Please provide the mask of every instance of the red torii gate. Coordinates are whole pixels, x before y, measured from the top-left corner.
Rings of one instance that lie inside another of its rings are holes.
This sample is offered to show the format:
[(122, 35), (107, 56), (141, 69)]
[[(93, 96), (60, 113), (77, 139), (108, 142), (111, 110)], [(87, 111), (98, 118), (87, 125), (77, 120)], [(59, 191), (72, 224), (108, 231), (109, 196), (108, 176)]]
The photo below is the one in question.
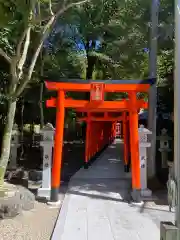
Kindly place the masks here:
[[(137, 100), (136, 96), (137, 92), (148, 92), (150, 87), (156, 81), (153, 79), (149, 79), (145, 80), (107, 80), (101, 81), (67, 80), (56, 82), (46, 81), (45, 83), (48, 90), (58, 91), (57, 98), (47, 99), (47, 107), (56, 107), (56, 127), (54, 144), (54, 148), (52, 168), (51, 193), (51, 201), (58, 201), (58, 196), (60, 184), (63, 141), (63, 139), (65, 108), (74, 108), (79, 112), (84, 112), (88, 115), (79, 119), (87, 122), (86, 132), (86, 140), (85, 163), (87, 163), (93, 155), (100, 150), (99, 145), (96, 148), (92, 153), (89, 142), (89, 133), (94, 130), (92, 128), (92, 123), (97, 122), (103, 122), (104, 124), (100, 127), (103, 131), (94, 131), (98, 133), (98, 140), (101, 140), (101, 148), (108, 143), (112, 142), (115, 137), (115, 123), (119, 120), (123, 120), (124, 140), (125, 144), (124, 151), (124, 157), (125, 165), (127, 167), (129, 155), (128, 145), (127, 122), (129, 122), (130, 134), (131, 170), (132, 168), (132, 189), (135, 202), (136, 201), (140, 201), (140, 189), (141, 191), (140, 177), (139, 142), (138, 129), (138, 112), (140, 108), (148, 108), (148, 103), (142, 100)], [(108, 92), (127, 92), (129, 97), (127, 100), (106, 101), (104, 99), (104, 93)], [(65, 92), (90, 92), (90, 100), (77, 100), (65, 97)], [(103, 141), (103, 137), (106, 137), (107, 133), (110, 135), (107, 142)], [(96, 113), (104, 113), (104, 115), (100, 117), (93, 115)], [(120, 116), (113, 116), (114, 113), (118, 113), (120, 112), (124, 113)], [(106, 122), (111, 124), (107, 125)]]

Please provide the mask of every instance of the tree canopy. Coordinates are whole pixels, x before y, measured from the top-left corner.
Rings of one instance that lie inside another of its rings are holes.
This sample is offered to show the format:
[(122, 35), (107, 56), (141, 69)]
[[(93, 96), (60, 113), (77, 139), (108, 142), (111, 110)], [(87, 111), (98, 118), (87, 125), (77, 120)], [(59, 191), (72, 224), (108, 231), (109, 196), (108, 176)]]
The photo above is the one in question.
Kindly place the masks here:
[[(13, 0), (6, 1), (0, 0), (0, 74), (1, 80), (0, 85), (1, 89), (0, 94), (1, 102), (0, 106), (5, 116), (4, 135), (2, 142), (2, 150), (0, 162), (0, 181), (3, 177), (3, 173), (9, 158), (10, 142), (10, 138), (18, 99), (26, 92), (35, 85), (43, 83), (45, 77), (68, 78), (93, 79), (127, 79), (146, 78), (149, 74), (149, 65), (148, 61), (149, 57), (150, 43), (149, 35), (151, 27), (150, 17), (151, 5), (151, 0), (146, 0), (142, 1), (138, 0), (84, 0), (80, 1), (76, 0), (67, 0), (63, 1), (53, 0)], [(172, 74), (173, 70), (174, 16), (174, 10), (173, 1), (165, 0), (160, 0), (158, 47), (158, 86), (165, 86), (169, 80), (168, 76)], [(113, 94), (110, 98), (125, 97), (124, 93), (119, 96)], [(174, 85), (170, 83), (172, 90)]]

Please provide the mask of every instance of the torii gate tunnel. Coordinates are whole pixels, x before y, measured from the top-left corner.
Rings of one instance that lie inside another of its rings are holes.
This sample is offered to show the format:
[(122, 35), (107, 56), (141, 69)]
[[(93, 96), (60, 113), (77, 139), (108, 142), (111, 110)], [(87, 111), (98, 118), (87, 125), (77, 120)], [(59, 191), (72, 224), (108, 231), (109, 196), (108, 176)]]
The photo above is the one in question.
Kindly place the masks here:
[[(138, 130), (138, 113), (141, 108), (148, 109), (148, 103), (143, 100), (137, 100), (137, 93), (139, 92), (148, 93), (150, 86), (155, 83), (155, 79), (148, 79), (146, 80), (106, 80), (102, 81), (80, 80), (67, 80), (55, 82), (49, 81), (45, 82), (47, 90), (57, 91), (57, 97), (47, 100), (46, 107), (56, 107), (56, 127), (54, 143), (54, 149), (52, 167), (51, 192), (51, 201), (58, 201), (58, 197), (61, 175), (62, 152), (63, 144), (64, 121), (65, 115), (65, 108), (74, 108), (77, 112), (81, 112), (85, 114), (78, 120), (87, 122), (86, 123), (85, 159), (84, 157), (85, 168), (87, 167), (91, 159), (106, 146), (113, 142), (116, 136), (116, 122), (122, 121), (124, 141), (124, 162), (125, 170), (128, 170), (129, 160), (130, 158), (132, 177), (132, 191), (134, 198), (138, 201), (140, 201), (141, 184), (140, 177), (139, 141)], [(66, 97), (66, 92), (90, 92), (90, 100), (77, 100)], [(106, 101), (104, 95), (109, 92), (114, 93), (123, 92), (127, 92), (128, 98), (124, 100)]]

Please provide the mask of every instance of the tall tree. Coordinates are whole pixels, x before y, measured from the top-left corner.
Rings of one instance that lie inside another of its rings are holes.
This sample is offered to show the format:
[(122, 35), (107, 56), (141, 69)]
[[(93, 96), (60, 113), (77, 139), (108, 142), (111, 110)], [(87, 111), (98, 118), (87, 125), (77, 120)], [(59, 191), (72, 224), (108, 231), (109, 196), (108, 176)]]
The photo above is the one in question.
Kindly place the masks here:
[(10, 151), (10, 146), (12, 130), (16, 108), (17, 100), (32, 79), (33, 72), (42, 47), (45, 41), (48, 37), (58, 18), (65, 12), (71, 8), (82, 4), (88, 1), (88, 0), (69, 2), (70, 1), (61, 2), (54, 0), (11, 0), (7, 2), (0, 0), (0, 20), (1, 24), (0, 35), (1, 35), (0, 42), (0, 54), (6, 61), (9, 65), (8, 80), (8, 85), (6, 85), (6, 95), (5, 95), (7, 106), (7, 112), (6, 121), (2, 143), (2, 148), (0, 162), (0, 184), (3, 184), (5, 171), (8, 163)]
[[(131, 69), (131, 75), (134, 69), (137, 72), (140, 61), (142, 62), (144, 58), (144, 48), (148, 48), (148, 18), (149, 14), (148, 7), (150, 1), (143, 1), (143, 2), (132, 0), (127, 2), (123, 0), (119, 1), (114, 1), (101, 0), (97, 1), (92, 1), (91, 4), (88, 3), (76, 9), (72, 10), (71, 18), (69, 20), (77, 28), (76, 36), (83, 48), (87, 61), (86, 78), (88, 79), (92, 78), (93, 70), (99, 68), (104, 73), (102, 77), (103, 79), (108, 78), (123, 78), (125, 74), (126, 69)], [(121, 76), (117, 74), (121, 71)], [(139, 70), (136, 75), (141, 72)], [(141, 11), (138, 10), (140, 6)]]

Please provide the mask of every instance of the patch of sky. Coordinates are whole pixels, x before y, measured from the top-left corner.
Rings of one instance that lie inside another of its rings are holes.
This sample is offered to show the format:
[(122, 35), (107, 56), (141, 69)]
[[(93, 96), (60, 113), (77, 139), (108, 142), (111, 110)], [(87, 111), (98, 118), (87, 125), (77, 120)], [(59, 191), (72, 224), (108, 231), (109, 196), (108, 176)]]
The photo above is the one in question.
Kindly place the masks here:
[(144, 48), (143, 50), (145, 53), (149, 53), (149, 49), (148, 48)]

